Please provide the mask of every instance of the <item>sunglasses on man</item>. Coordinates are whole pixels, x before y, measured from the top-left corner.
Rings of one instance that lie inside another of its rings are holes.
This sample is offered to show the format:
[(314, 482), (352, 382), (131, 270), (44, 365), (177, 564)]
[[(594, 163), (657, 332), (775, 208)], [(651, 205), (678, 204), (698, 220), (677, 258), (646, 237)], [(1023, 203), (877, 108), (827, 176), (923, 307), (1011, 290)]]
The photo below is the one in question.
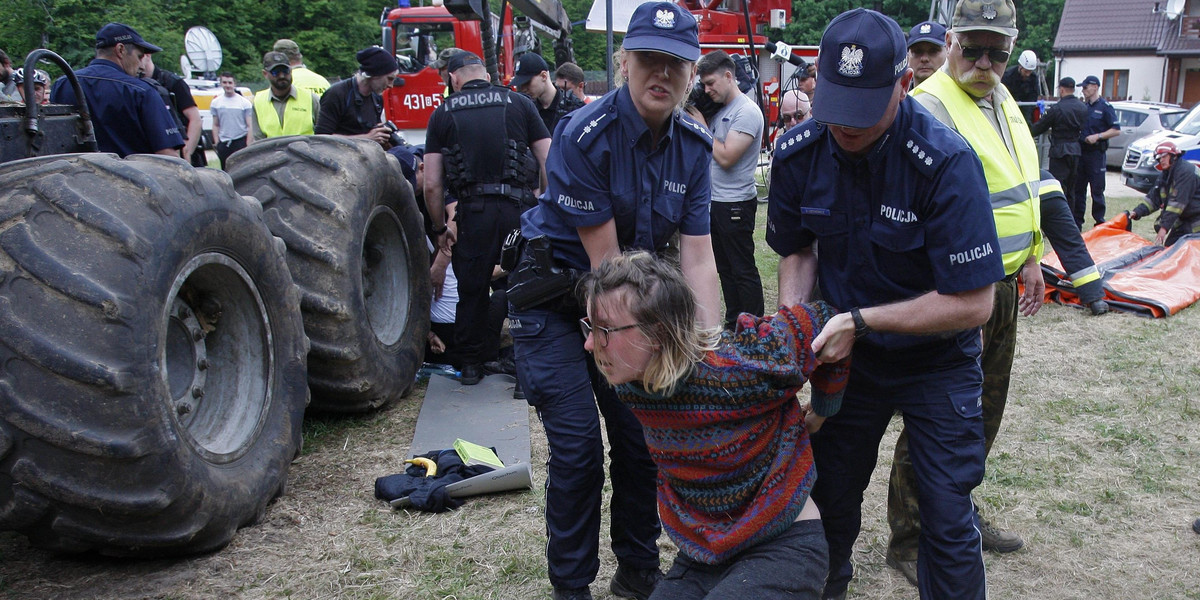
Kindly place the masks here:
[(976, 62), (986, 54), (992, 63), (996, 63), (1000, 64), (1005, 63), (1010, 59), (1011, 52), (999, 48), (983, 47), (968, 47), (964, 46), (962, 49), (962, 55), (967, 61)]

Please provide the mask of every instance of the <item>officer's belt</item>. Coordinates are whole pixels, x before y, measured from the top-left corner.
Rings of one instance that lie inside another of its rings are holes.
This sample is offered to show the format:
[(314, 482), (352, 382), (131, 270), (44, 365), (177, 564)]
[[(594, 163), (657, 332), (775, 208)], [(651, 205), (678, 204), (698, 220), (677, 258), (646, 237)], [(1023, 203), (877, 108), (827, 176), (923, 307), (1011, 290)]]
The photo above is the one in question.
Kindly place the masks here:
[(519, 203), (533, 195), (533, 190), (504, 183), (482, 183), (480, 184), (470, 184), (461, 189), (457, 195), (462, 199), (481, 196), (501, 196), (510, 198)]

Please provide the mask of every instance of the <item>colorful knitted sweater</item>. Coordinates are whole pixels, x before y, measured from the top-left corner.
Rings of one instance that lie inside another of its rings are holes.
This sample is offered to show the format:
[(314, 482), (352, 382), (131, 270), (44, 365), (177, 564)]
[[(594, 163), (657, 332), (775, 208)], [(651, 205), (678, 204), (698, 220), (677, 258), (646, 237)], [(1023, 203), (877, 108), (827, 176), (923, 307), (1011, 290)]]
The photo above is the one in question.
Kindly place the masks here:
[(813, 407), (818, 415), (830, 416), (839, 410), (849, 370), (849, 360), (818, 365), (810, 343), (836, 311), (822, 302), (785, 308), (766, 318), (740, 315), (735, 331), (723, 333), (718, 349), (705, 355), (669, 396), (648, 393), (640, 384), (617, 385), (618, 395), (642, 423), (649, 451), (658, 468), (658, 495), (660, 518), (669, 536), (686, 556), (706, 564), (721, 564), (745, 549), (777, 535), (790, 526), (804, 506), (816, 477), (810, 445), (796, 393), (811, 378)]

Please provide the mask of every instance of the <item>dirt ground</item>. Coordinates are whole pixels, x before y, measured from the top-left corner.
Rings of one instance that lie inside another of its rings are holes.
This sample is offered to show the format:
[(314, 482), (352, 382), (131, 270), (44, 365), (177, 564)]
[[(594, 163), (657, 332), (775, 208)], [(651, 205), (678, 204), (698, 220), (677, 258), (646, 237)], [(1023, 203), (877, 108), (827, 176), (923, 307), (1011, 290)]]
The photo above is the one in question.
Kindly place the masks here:
[[(1010, 403), (977, 500), (994, 522), (1023, 534), (1027, 547), (1011, 555), (986, 555), (990, 597), (998, 599), (1200, 599), (1200, 537), (1188, 526), (1200, 513), (1200, 361), (1196, 354), (1200, 310), (1194, 307), (1168, 319), (1153, 320), (1120, 314), (1092, 318), (1070, 308), (1047, 304), (1036, 317), (1022, 319)], [(547, 445), (534, 413), (530, 413), (535, 490), (471, 499), (458, 511), (435, 515), (393, 510), (373, 497), (374, 478), (401, 471), (422, 399), (420, 390), (377, 414), (347, 418), (308, 418), (304, 454), (292, 465), (289, 493), (274, 503), (261, 523), (241, 530), (228, 547), (209, 555), (184, 559), (141, 561), (56, 556), (33, 548), (23, 536), (0, 531), (0, 598), (195, 599), (226, 598), (517, 599), (549, 597), (544, 558), (543, 494)], [(886, 477), (897, 428), (893, 427), (881, 446), (880, 462), (865, 499), (863, 530), (853, 556), (857, 572), (849, 598), (909, 600), (918, 596), (899, 574), (884, 566)], [(598, 599), (609, 598), (607, 583), (615, 568), (606, 533), (602, 533), (602, 566), (592, 590)], [(675, 551), (665, 537), (660, 541), (665, 565)]]

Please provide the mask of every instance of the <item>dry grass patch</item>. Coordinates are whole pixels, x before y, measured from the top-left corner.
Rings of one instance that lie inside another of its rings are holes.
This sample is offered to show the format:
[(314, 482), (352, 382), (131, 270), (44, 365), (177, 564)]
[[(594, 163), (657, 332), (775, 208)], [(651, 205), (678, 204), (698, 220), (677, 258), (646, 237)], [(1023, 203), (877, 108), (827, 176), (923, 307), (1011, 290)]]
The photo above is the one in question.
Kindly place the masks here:
[[(1019, 344), (1006, 419), (976, 498), (989, 518), (1024, 535), (1026, 548), (1011, 555), (986, 555), (991, 599), (1200, 599), (1200, 538), (1189, 527), (1200, 511), (1200, 359), (1196, 354), (1200, 309), (1192, 308), (1168, 319), (1150, 320), (1116, 313), (1093, 319), (1074, 309), (1052, 305), (1020, 323)], [(530, 412), (535, 491), (471, 499), (462, 509), (439, 515), (394, 511), (373, 497), (374, 478), (401, 471), (424, 391), (418, 388), (412, 397), (376, 414), (348, 418), (310, 417), (305, 422), (305, 452), (292, 466), (289, 494), (273, 504), (262, 523), (242, 530), (228, 547), (210, 555), (180, 560), (138, 561), (59, 557), (31, 548), (23, 536), (0, 532), (0, 598), (135, 598), (193, 600), (217, 598), (378, 599), (520, 599), (549, 597), (544, 558), (543, 492), (547, 448), (535, 414)], [(875, 477), (865, 496), (863, 532), (853, 554), (857, 572), (850, 598), (913, 600), (917, 591), (884, 564), (886, 482), (898, 421), (885, 437)], [(604, 600), (615, 563), (608, 546), (607, 521), (602, 525), (601, 570), (592, 593)], [(774, 301), (774, 254), (760, 244), (760, 258), (769, 307)], [(675, 552), (665, 537), (660, 541), (665, 563)], [(1113, 201), (1118, 211), (1133, 204), (1129, 197)]]

